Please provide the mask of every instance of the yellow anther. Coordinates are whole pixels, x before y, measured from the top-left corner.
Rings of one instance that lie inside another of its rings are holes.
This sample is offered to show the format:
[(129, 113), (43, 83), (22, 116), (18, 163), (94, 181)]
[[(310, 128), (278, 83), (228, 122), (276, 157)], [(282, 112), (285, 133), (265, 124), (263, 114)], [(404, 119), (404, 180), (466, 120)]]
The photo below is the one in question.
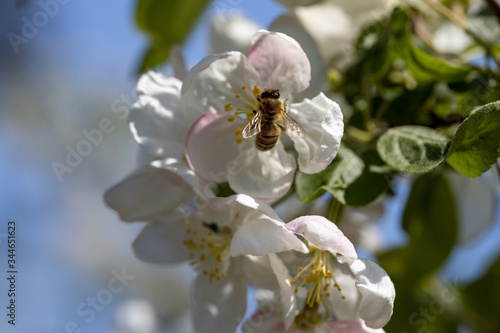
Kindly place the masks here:
[(303, 267), (299, 267), (298, 270), (300, 273), (303, 269)]
[(240, 98), (242, 96), (240, 94), (236, 94), (235, 96), (236, 98)]
[(259, 95), (262, 93), (262, 89), (259, 86), (255, 85), (253, 91), (254, 95), (258, 96)]
[(236, 137), (236, 142), (237, 144), (241, 144), (243, 141), (244, 140), (240, 137), (238, 137), (237, 139)]
[(230, 102), (226, 103), (224, 107), (225, 111), (229, 111), (233, 110), (232, 103), (233, 102)]
[(235, 119), (236, 118), (232, 116), (227, 119), (229, 122), (233, 122)]
[(298, 293), (298, 288), (295, 288), (294, 291), (294, 293)]
[(188, 234), (192, 232), (191, 231), (190, 229), (186, 229), (186, 231)]
[(244, 90), (247, 88), (244, 84), (241, 89)]
[(345, 296), (340, 297), (344, 300), (346, 299)]
[(328, 291), (325, 295), (328, 297), (330, 297), (330, 293)]
[(239, 128), (233, 133), (237, 136), (241, 135), (242, 131), (241, 128)]
[(203, 270), (203, 274), (206, 275), (208, 275), (208, 271), (207, 270)]
[(226, 277), (227, 275), (224, 271), (221, 275), (222, 277)]
[(295, 284), (296, 281), (294, 280), (290, 280), (290, 284), (293, 284), (291, 285)]

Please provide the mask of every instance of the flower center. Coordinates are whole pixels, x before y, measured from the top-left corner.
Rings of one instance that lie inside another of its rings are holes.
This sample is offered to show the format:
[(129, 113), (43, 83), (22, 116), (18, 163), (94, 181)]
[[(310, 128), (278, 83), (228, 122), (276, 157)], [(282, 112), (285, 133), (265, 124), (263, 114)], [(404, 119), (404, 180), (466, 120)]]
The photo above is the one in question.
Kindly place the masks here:
[(300, 288), (305, 288), (307, 291), (307, 306), (312, 307), (318, 304), (325, 303), (326, 297), (330, 296), (329, 288), (332, 286), (340, 293), (342, 299), (345, 299), (341, 292), (341, 288), (333, 275), (334, 267), (332, 262), (333, 256), (330, 252), (321, 250), (317, 248), (313, 248), (311, 251), (312, 260), (304, 267), (299, 267), (297, 276), (289, 282), (299, 287), (294, 288), (296, 294)]
[[(262, 93), (262, 89), (258, 86), (254, 85), (253, 89), (249, 89), (246, 85), (241, 86), (241, 91), (236, 92), (234, 100), (229, 102), (225, 104), (224, 108), (226, 112), (231, 112), (232, 114), (226, 120), (233, 123), (237, 118), (244, 118), (250, 121), (254, 115), (254, 111), (258, 106), (257, 96), (258, 96)], [(243, 141), (242, 132), (242, 128), (238, 127), (234, 132), (235, 136), (235, 140), (237, 144), (241, 144)]]
[(214, 279), (219, 280), (226, 275), (229, 267), (230, 247), (232, 236), (232, 231), (227, 226), (220, 229), (214, 224), (209, 224), (203, 223), (204, 228), (196, 230), (190, 229), (185, 230), (190, 237), (182, 242), (190, 251), (190, 256), (193, 260), (190, 264), (194, 271), (200, 272), (209, 277), (210, 283)]

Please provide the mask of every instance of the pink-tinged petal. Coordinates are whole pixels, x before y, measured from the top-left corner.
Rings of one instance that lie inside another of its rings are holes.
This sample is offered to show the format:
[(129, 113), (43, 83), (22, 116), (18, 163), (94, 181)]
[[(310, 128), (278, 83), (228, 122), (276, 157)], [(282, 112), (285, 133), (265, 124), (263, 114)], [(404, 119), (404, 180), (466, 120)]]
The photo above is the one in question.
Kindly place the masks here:
[(262, 88), (276, 89), (280, 89), (281, 94), (286, 98), (291, 94), (305, 90), (309, 85), (311, 77), (311, 67), (307, 56), (298, 43), (293, 39), (285, 34), (261, 30), (255, 34), (252, 49), (249, 56), (250, 62), (260, 75)]
[(194, 193), (190, 187), (181, 176), (169, 170), (155, 168), (150, 166), (147, 166), (133, 173), (107, 191), (104, 196), (104, 200), (109, 207), (115, 210), (123, 221), (146, 221), (151, 220), (157, 216), (170, 212), (176, 208), (190, 196)]
[(239, 227), (233, 236), (231, 247), (231, 255), (234, 256), (250, 254), (251, 255), (264, 255), (292, 250), (296, 250), (302, 252), (307, 252), (308, 250), (304, 243), (292, 232), (284, 227), (284, 223), (280, 221), (272, 219), (262, 213), (260, 216), (248, 220)]
[[(205, 58), (189, 71), (183, 82), (182, 89), (182, 97), (191, 105), (204, 113), (208, 111), (213, 112), (225, 113), (225, 106), (231, 101), (233, 108), (240, 107), (250, 108), (244, 100), (249, 100), (255, 106), (258, 104), (255, 96), (252, 92), (254, 85), (260, 81), (259, 75), (249, 62), (246, 56), (238, 52), (228, 52), (223, 54), (212, 55)], [(238, 94), (240, 98), (235, 97)]]
[(245, 140), (240, 154), (236, 160), (236, 165), (239, 167), (237, 171), (229, 174), (229, 184), (234, 191), (240, 193), (244, 193), (264, 201), (272, 201), (277, 199), (287, 193), (293, 183), (296, 166), (296, 162), (294, 157), (286, 152), (280, 141), (273, 149), (263, 152), (257, 150), (254, 146), (253, 140)]
[(338, 151), (343, 134), (344, 126), (342, 113), (338, 104), (329, 99), (322, 93), (310, 100), (306, 98), (303, 102), (291, 105), (289, 113), (305, 130), (307, 134), (306, 138), (301, 138), (293, 134), (289, 136), (292, 140), (298, 153), (298, 161), (299, 167), (302, 172), (311, 174), (319, 172), (323, 170), (332, 162)]
[(209, 199), (205, 207), (200, 207), (198, 208), (205, 221), (215, 223), (220, 226), (226, 226), (233, 230), (235, 230), (247, 222), (262, 218), (265, 218), (277, 221), (276, 223), (283, 223), (271, 207), (261, 202), (256, 201), (255, 199), (247, 195), (242, 194), (239, 194), (228, 197), (218, 197)]
[(242, 332), (247, 333), (282, 333), (287, 332), (284, 327), (282, 315), (282, 311), (281, 306), (274, 301), (270, 300), (261, 304), (255, 313), (249, 318), (243, 324), (241, 328)]
[(246, 301), (247, 291), (246, 280), (244, 274), (238, 270), (238, 262), (232, 260), (226, 277), (216, 280), (210, 282), (207, 276), (200, 274), (195, 281), (193, 293), (193, 315), (195, 330), (199, 332), (235, 332), (240, 322), (243, 318), (246, 310)]
[(384, 270), (377, 264), (367, 259), (357, 259), (349, 266), (356, 278), (356, 286), (362, 295), (359, 311), (359, 317), (364, 320), (367, 326), (374, 328), (381, 328), (387, 324), (391, 317), (393, 312), (393, 305), (395, 297), (395, 291), (394, 286), (390, 278)]
[(357, 255), (353, 245), (343, 234), (334, 223), (321, 216), (311, 215), (309, 216), (303, 216), (293, 220), (285, 225), (289, 230), (302, 235), (313, 245), (323, 250), (329, 251), (333, 254), (340, 254), (345, 257), (352, 260), (357, 258)]
[(344, 320), (339, 320), (333, 321), (328, 323), (328, 327), (329, 327), (332, 333), (381, 333), (385, 332), (381, 329), (373, 329), (366, 326), (362, 319), (346, 319)]
[(239, 155), (241, 147), (237, 144), (235, 132), (238, 128), (242, 129), (246, 122), (243, 118), (238, 118), (231, 122), (228, 121), (228, 115), (206, 114), (199, 119), (193, 126), (190, 131), (186, 143), (186, 156), (191, 167), (204, 179), (218, 183), (226, 182), (230, 175), (238, 171), (239, 165), (236, 160)]
[(189, 256), (190, 251), (182, 242), (187, 239), (186, 227), (181, 217), (177, 214), (165, 221), (149, 223), (142, 231), (133, 243), (134, 254), (138, 259), (147, 263), (158, 265), (174, 265), (184, 263), (192, 260)]

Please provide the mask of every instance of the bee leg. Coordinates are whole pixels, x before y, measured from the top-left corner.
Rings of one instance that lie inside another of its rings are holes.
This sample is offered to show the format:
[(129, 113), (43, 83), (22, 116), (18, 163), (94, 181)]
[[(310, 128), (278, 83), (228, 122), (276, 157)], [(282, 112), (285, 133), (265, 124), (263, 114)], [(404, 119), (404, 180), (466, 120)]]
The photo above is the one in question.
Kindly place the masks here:
[(286, 132), (287, 131), (285, 126), (281, 125), (282, 124), (277, 124), (281, 130), (282, 132)]
[(253, 111), (254, 116), (257, 112), (256, 110), (253, 110)]

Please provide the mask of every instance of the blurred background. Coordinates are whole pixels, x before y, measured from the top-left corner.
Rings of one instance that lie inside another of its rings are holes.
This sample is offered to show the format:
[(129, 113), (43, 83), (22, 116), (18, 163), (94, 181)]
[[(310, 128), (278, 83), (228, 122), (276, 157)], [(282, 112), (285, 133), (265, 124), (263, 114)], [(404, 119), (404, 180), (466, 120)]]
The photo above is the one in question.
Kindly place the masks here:
[[(147, 36), (138, 29), (135, 22), (136, 0), (71, 0), (58, 2), (51, 15), (45, 15), (46, 21), (38, 14), (49, 1), (33, 1), (23, 4), (11, 0), (0, 2), (0, 135), (0, 273), (0, 332), (73, 332), (76, 326), (82, 332), (191, 332), (191, 326), (188, 309), (192, 271), (187, 267), (164, 269), (150, 267), (134, 258), (130, 246), (142, 227), (142, 223), (127, 224), (119, 220), (114, 212), (104, 205), (102, 196), (106, 189), (119, 181), (137, 166), (138, 149), (129, 131), (125, 113), (134, 101), (137, 68), (148, 45)], [(183, 48), (187, 67), (192, 66), (210, 52), (210, 32), (213, 18), (223, 8), (225, 14), (243, 14), (254, 22), (256, 28), (268, 28), (275, 18), (286, 12), (286, 8), (272, 1), (256, 0), (242, 1), (217, 1), (209, 4)], [(489, 225), (471, 241), (455, 249), (441, 274), (455, 283), (468, 283), (484, 273), (500, 251), (500, 217), (495, 210)], [(406, 239), (399, 222), (409, 192), (408, 181), (403, 178), (395, 182), (396, 196), (380, 204), (386, 211), (374, 215), (376, 233), (381, 237), (376, 245), (388, 248), (404, 244)], [(7, 303), (7, 223), (10, 219), (17, 222), (16, 264), (18, 269), (16, 326), (8, 325), (5, 314)], [(110, 125), (110, 131), (89, 148), (81, 146), (86, 134), (97, 128), (104, 118)], [(61, 174), (54, 171), (78, 148), (87, 149), (88, 153)], [(109, 293), (109, 283), (124, 271), (130, 279), (120, 292)], [(13, 47), (10, 33), (21, 35), (24, 28), (31, 35)], [(491, 172), (484, 176), (487, 182), (498, 181)], [(171, 69), (165, 65), (157, 69), (171, 75)], [(96, 298), (106, 301), (104, 305), (92, 306)], [(28, 25), (35, 19), (40, 19), (40, 27)], [(498, 186), (494, 190), (498, 199)]]

